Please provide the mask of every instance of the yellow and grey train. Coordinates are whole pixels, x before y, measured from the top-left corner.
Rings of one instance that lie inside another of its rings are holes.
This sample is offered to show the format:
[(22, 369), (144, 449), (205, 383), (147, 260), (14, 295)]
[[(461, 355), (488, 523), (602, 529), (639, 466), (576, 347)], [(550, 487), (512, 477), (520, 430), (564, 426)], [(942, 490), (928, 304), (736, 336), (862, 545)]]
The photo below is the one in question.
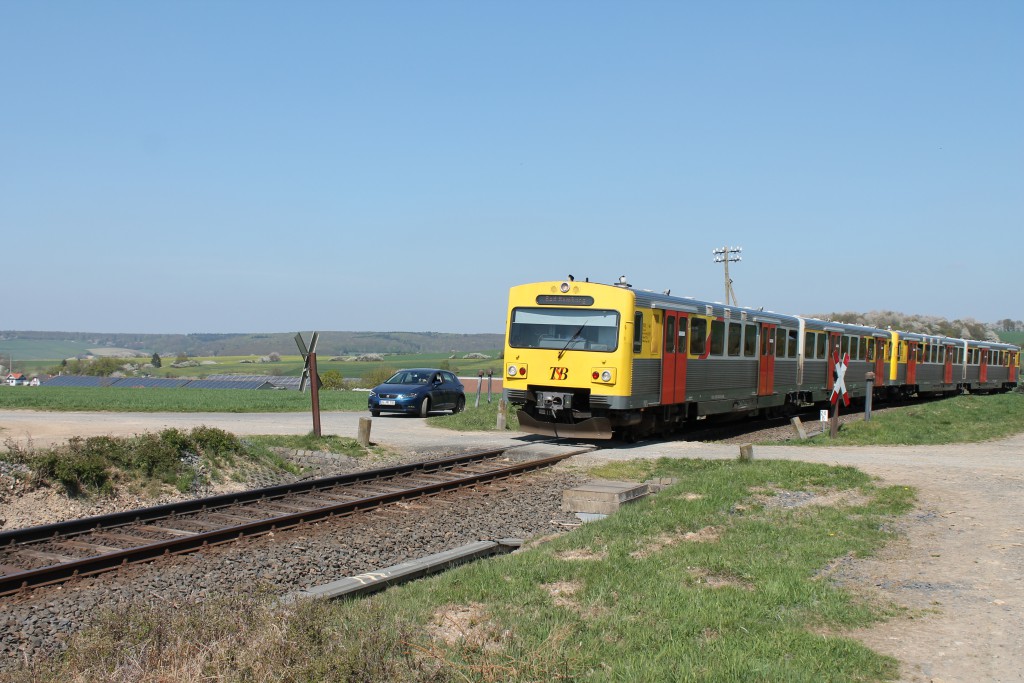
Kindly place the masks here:
[(879, 329), (714, 303), (633, 288), (624, 277), (614, 284), (567, 280), (518, 285), (510, 289), (504, 357), (503, 398), (517, 408), (521, 429), (531, 433), (589, 438), (635, 437), (670, 433), (695, 420), (712, 417), (784, 414), (830, 401), (837, 375), (834, 358), (848, 359), (843, 379), (850, 399), (863, 399), (871, 372), (874, 396), (884, 397), (1008, 391), (1016, 385), (1020, 375), (1021, 349), (1015, 345)]

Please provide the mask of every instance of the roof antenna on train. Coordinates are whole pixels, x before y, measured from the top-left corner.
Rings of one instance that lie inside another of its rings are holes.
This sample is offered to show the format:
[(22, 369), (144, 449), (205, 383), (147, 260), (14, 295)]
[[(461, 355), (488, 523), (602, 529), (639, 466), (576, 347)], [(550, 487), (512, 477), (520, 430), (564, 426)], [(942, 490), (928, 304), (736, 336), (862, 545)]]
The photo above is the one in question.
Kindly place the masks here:
[(671, 289), (667, 289), (663, 291), (663, 294), (666, 296), (670, 295), (671, 291)]
[(568, 275), (568, 280), (569, 282), (573, 282), (574, 280), (574, 276), (571, 274)]

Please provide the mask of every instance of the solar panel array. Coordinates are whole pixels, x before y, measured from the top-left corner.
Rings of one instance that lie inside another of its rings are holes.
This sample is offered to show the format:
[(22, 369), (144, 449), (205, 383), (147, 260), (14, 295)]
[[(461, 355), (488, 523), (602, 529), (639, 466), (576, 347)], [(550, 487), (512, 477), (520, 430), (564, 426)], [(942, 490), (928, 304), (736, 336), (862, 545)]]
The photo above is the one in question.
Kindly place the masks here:
[(206, 379), (204, 380), (194, 380), (188, 383), (186, 388), (207, 389), (243, 389), (252, 390), (265, 389), (272, 390), (277, 388), (265, 379), (259, 380), (226, 380)]
[(92, 376), (61, 375), (45, 380), (41, 380), (41, 385), (52, 386), (91, 387), (108, 386), (112, 386), (117, 382), (116, 378)]
[(297, 390), (299, 386), (301, 378), (296, 376), (278, 376), (256, 375), (230, 374), (212, 374), (207, 377), (208, 380), (232, 381), (267, 381), (277, 387)]
[(189, 384), (190, 380), (185, 379), (141, 377), (126, 378), (118, 379), (112, 386), (118, 387), (139, 388), (176, 388), (185, 386)]

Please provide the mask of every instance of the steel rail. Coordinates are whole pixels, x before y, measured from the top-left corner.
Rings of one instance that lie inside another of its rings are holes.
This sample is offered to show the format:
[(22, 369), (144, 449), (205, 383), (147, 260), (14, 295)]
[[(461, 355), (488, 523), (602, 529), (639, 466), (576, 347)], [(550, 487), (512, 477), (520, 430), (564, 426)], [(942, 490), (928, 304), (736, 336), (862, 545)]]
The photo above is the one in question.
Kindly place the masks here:
[[(484, 472), (470, 473), (448, 481), (440, 481), (299, 512), (289, 513), (120, 550), (43, 567), (13, 572), (0, 576), (0, 596), (29, 588), (61, 582), (80, 576), (90, 575), (165, 556), (191, 552), (202, 548), (330, 517), (348, 515), (390, 503), (444, 492), (515, 475), (549, 466), (571, 456), (575, 450), (557, 455), (519, 462)], [(307, 482), (303, 486), (287, 485), (255, 490), (244, 495), (228, 495), (190, 501), (184, 506), (173, 504), (8, 532), (0, 535), (0, 542), (15, 545), (28, 542), (15, 540), (20, 537), (31, 541), (58, 540), (96, 529), (115, 529), (129, 524), (177, 517), (186, 506), (189, 512), (211, 511), (229, 505), (269, 499), (267, 493), (273, 491), (276, 497), (318, 490), (329, 486), (399, 476), (420, 471), (433, 471), (494, 458), (504, 450), (477, 452), (477, 453)], [(44, 528), (47, 533), (39, 535)]]

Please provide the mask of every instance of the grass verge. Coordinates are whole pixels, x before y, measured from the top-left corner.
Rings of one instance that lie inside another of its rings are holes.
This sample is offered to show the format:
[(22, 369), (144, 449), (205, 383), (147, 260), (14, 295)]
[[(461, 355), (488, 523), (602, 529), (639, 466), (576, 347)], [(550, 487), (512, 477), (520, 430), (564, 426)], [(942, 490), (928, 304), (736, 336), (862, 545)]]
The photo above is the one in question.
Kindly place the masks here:
[(183, 493), (200, 490), (208, 485), (233, 479), (242, 480), (254, 469), (298, 473), (300, 469), (274, 453), (266, 444), (240, 439), (232, 434), (216, 428), (200, 426), (187, 431), (172, 428), (130, 437), (74, 437), (64, 445), (43, 449), (22, 446), (8, 439), (5, 452), (0, 453), (0, 460), (25, 466), (34, 485), (60, 485), (69, 496), (112, 495), (125, 488), (152, 496), (159, 494), (164, 487), (172, 487)]
[(826, 433), (807, 440), (794, 442), (800, 445), (826, 446), (871, 445), (933, 445), (982, 441), (1010, 436), (1024, 430), (1024, 393), (1010, 392), (996, 395), (964, 395), (946, 399), (930, 401), (874, 414), (869, 422), (855, 421), (844, 424), (835, 439), (830, 439)]
[[(301, 412), (310, 410), (311, 398), (308, 392), (287, 391), (220, 389), (151, 388), (69, 387), (42, 387), (0, 390), (0, 408), (63, 411), (157, 412), (213, 412), (236, 413), (261, 412)], [(325, 411), (365, 411), (367, 407), (367, 393), (359, 391), (321, 391), (319, 395), (321, 409)]]
[(523, 681), (556, 680), (619, 681), (863, 681), (892, 679), (898, 675), (897, 663), (840, 634), (894, 614), (888, 606), (864, 603), (829, 580), (827, 569), (839, 558), (868, 556), (892, 537), (888, 522), (909, 509), (915, 493), (906, 487), (879, 487), (854, 468), (779, 461), (662, 460), (630, 463), (596, 471), (597, 476), (675, 477), (678, 483), (617, 513), (514, 555), (479, 562), (363, 600), (281, 607), (266, 596), (242, 596), (185, 607), (125, 605), (110, 610), (94, 627), (75, 636), (65, 655), (7, 675), (8, 681), (111, 681), (260, 680)]
[[(481, 398), (480, 406), (475, 408), (475, 397), (467, 396), (467, 406), (463, 412), (455, 414), (438, 415), (427, 418), (428, 424), (438, 427), (459, 431), (488, 431), (496, 429), (498, 410), (499, 396), (495, 396), (490, 403), (486, 403), (486, 397)], [(510, 408), (507, 412), (506, 419), (506, 429), (518, 431), (519, 425), (515, 410)]]

